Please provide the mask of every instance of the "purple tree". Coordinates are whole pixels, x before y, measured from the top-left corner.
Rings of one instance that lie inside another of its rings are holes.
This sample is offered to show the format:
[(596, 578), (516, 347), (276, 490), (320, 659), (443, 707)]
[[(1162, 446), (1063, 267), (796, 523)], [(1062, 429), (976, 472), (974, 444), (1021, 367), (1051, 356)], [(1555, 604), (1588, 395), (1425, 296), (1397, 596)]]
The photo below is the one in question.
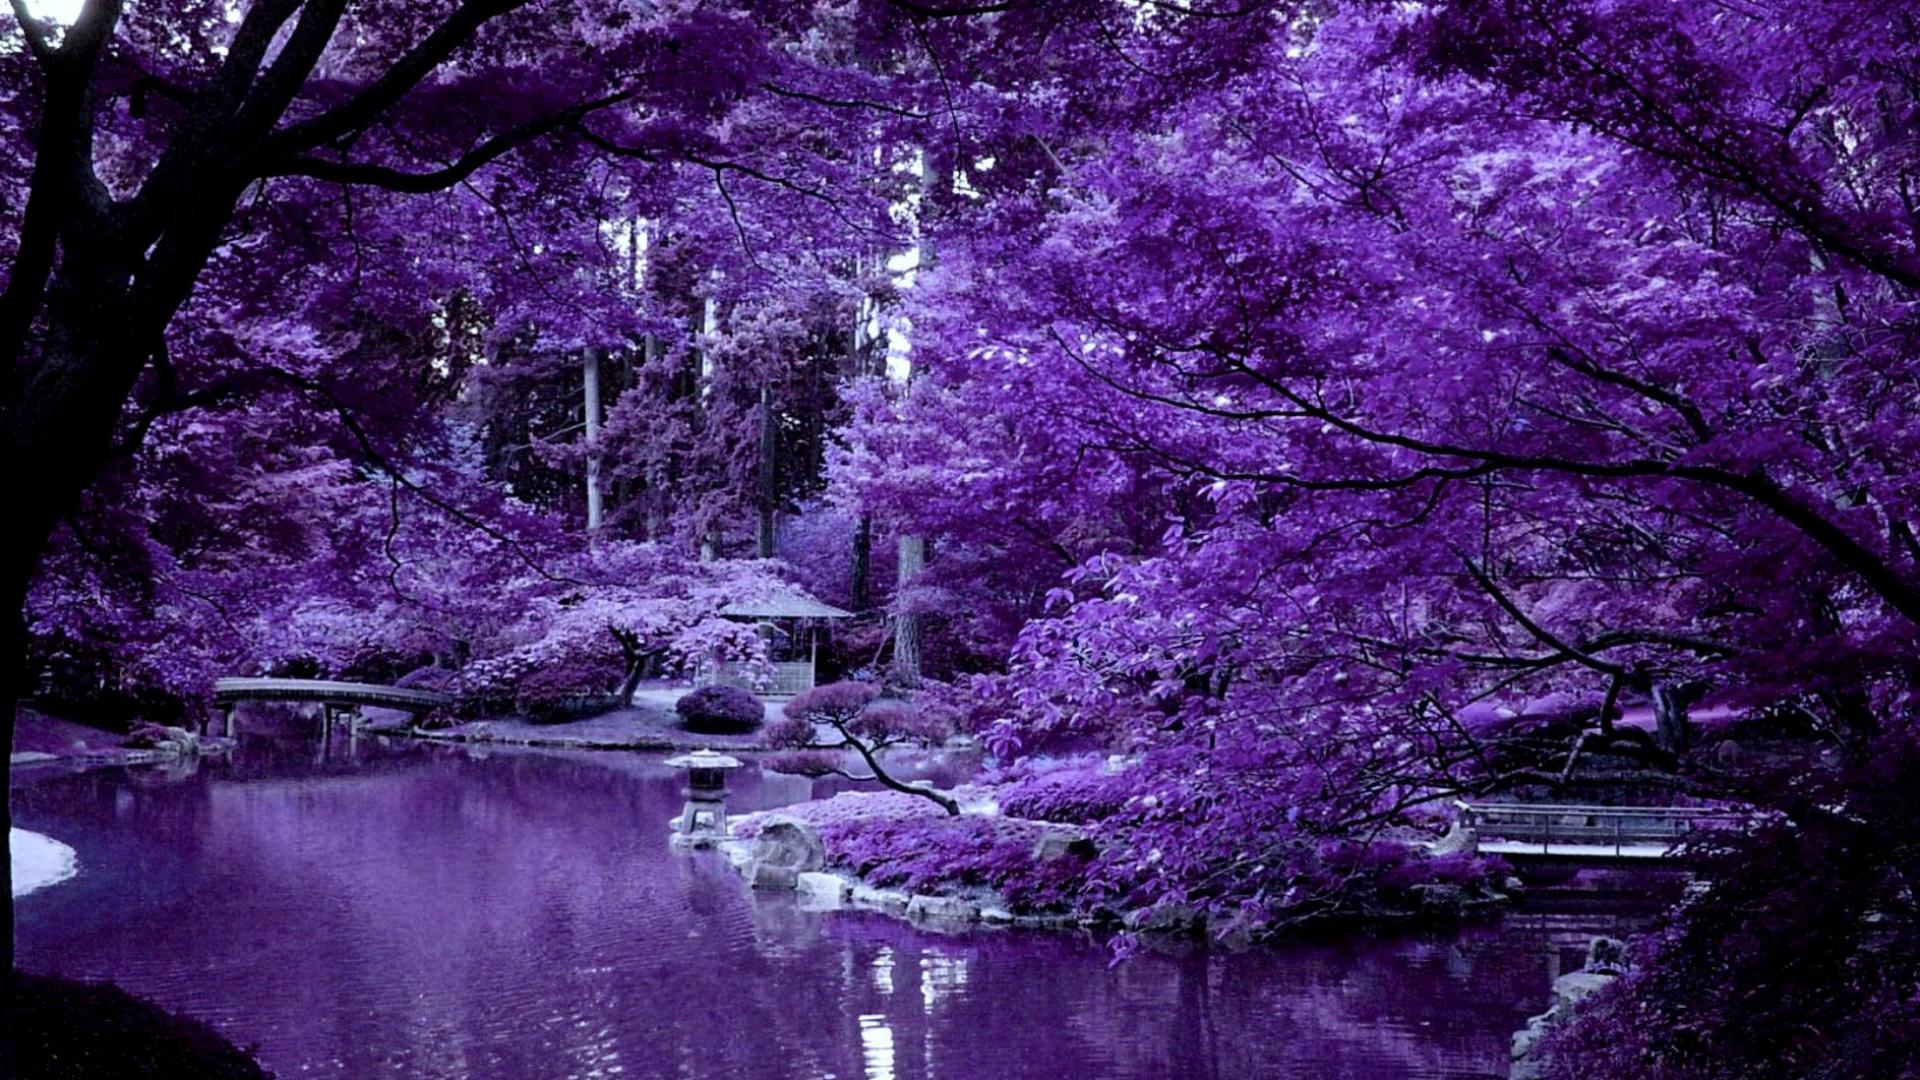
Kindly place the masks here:
[[(924, 744), (941, 740), (952, 734), (952, 727), (899, 699), (880, 699), (878, 687), (868, 683), (840, 682), (816, 687), (793, 697), (783, 709), (785, 719), (769, 728), (762, 737), (765, 745), (796, 751), (770, 761), (770, 767), (779, 771), (811, 776), (835, 775), (859, 781), (873, 781), (893, 790), (922, 797), (940, 806), (948, 815), (960, 815), (958, 801), (924, 784), (903, 782), (887, 772), (880, 759), (887, 750), (906, 744)], [(855, 752), (868, 770), (865, 775), (846, 771), (842, 766), (845, 750)], [(818, 728), (823, 725), (831, 730), (838, 742), (819, 743)]]

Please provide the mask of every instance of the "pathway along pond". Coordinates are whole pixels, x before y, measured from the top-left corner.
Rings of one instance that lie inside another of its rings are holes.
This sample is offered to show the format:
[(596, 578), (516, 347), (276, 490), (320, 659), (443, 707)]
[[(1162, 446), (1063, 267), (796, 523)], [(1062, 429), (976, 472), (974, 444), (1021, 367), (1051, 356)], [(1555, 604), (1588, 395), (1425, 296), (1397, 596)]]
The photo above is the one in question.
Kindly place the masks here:
[[(665, 824), (680, 805), (680, 778), (654, 756), (524, 752), (338, 739), (324, 762), (311, 741), (248, 738), (232, 762), (21, 777), (13, 790), (15, 822), (75, 847), (80, 875), (18, 901), (18, 962), (27, 970), (107, 980), (212, 1023), (282, 1076), (860, 1078), (1008, 1078), (1505, 1077), (1510, 1034), (1546, 1003), (1548, 934), (1609, 928), (1609, 916), (1515, 917), (1504, 926), (1416, 939), (1361, 938), (1229, 955), (1197, 949), (1110, 965), (1106, 946), (1086, 935), (1004, 930), (938, 935), (875, 914), (802, 912), (792, 897), (751, 893), (717, 854), (670, 851)], [(733, 807), (756, 810), (808, 798), (808, 780), (735, 773)]]

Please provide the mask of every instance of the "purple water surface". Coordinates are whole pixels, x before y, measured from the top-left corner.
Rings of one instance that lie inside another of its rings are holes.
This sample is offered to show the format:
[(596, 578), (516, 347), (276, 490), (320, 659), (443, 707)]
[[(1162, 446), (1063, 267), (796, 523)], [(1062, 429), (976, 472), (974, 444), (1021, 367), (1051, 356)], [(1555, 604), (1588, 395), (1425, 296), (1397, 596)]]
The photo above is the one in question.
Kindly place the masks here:
[[(115, 769), (21, 781), (14, 790), (16, 822), (74, 846), (81, 875), (18, 902), (18, 953), (24, 969), (110, 980), (212, 1023), (284, 1077), (437, 1077), (1015, 1078), (1504, 1077), (1511, 1031), (1546, 1002), (1545, 931), (1526, 922), (1424, 939), (1362, 938), (1236, 954), (1149, 955), (1115, 966), (1094, 938), (1034, 931), (925, 932), (874, 914), (804, 912), (792, 897), (751, 893), (717, 855), (670, 851), (665, 823), (680, 804), (679, 777), (649, 756), (490, 751), (366, 740), (317, 762), (312, 745), (250, 741), (236, 759), (182, 771)], [(808, 780), (736, 772), (734, 807), (756, 809), (809, 797)]]

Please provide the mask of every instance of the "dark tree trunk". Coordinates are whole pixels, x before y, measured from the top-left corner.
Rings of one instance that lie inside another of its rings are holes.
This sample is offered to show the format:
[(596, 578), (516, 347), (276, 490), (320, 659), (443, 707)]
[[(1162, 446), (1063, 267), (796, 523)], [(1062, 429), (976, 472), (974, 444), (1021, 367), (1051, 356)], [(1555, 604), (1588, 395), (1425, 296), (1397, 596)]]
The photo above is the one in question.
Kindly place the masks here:
[(759, 407), (758, 518), (756, 532), (756, 550), (759, 558), (770, 559), (775, 556), (775, 532), (777, 501), (777, 434), (774, 421), (773, 392), (771, 386), (761, 386)]
[(871, 607), (871, 563), (873, 526), (871, 515), (863, 513), (859, 518), (853, 534), (850, 602), (855, 612), (867, 612)]
[(1685, 755), (1690, 742), (1690, 729), (1689, 708), (1691, 696), (1683, 688), (1656, 681), (1651, 688), (1657, 738), (1661, 747), (1678, 758)]

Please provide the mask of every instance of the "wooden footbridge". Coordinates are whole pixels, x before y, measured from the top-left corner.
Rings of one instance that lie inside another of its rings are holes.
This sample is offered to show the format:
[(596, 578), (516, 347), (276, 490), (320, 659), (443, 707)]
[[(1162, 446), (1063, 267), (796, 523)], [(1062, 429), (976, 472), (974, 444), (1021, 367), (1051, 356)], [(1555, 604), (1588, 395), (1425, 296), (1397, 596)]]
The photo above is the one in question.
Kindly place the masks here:
[(1674, 858), (1685, 841), (1707, 830), (1740, 830), (1759, 819), (1756, 811), (1678, 807), (1618, 806), (1522, 803), (1474, 803), (1457, 801), (1460, 825), (1471, 833), (1477, 853), (1515, 858), (1583, 862), (1620, 862)]
[[(213, 697), (215, 706), (222, 714), (222, 733), (231, 739), (235, 733), (235, 709), (240, 702), (259, 701), (318, 703), (324, 707), (325, 731), (330, 733), (337, 720), (344, 717), (352, 724), (363, 706), (383, 707), (411, 713), (415, 719), (432, 709), (452, 704), (454, 700), (449, 694), (366, 683), (294, 678), (222, 678), (215, 681)], [(207, 720), (202, 718), (201, 729), (205, 734)]]

